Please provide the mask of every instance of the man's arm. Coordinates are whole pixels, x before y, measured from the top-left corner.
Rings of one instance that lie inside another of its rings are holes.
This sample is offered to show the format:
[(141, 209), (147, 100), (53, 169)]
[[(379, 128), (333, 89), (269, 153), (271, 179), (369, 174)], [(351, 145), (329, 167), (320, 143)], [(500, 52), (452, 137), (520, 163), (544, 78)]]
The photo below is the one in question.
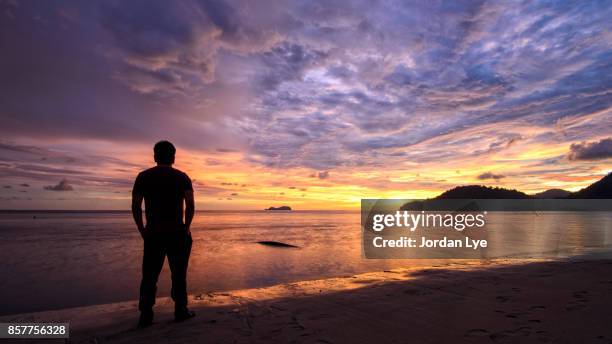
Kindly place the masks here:
[(190, 226), (192, 222), (194, 215), (195, 209), (194, 194), (193, 190), (186, 190), (185, 193), (185, 224), (187, 232), (190, 234)]
[(141, 194), (133, 192), (132, 195), (132, 213), (134, 220), (141, 235), (144, 239), (144, 233), (145, 229), (142, 216), (142, 207), (141, 209), (142, 202), (144, 197)]

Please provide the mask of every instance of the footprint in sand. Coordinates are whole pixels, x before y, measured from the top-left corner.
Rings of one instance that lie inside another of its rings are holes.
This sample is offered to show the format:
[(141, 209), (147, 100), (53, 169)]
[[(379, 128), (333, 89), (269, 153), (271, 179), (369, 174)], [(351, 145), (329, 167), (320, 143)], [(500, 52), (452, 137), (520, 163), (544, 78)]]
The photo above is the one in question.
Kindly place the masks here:
[(491, 334), (489, 337), (492, 341), (498, 341), (506, 339), (510, 337), (525, 337), (530, 336), (532, 332), (532, 328), (527, 326), (523, 326), (512, 330), (507, 330)]
[(505, 295), (500, 295), (496, 297), (496, 300), (499, 302), (505, 303), (506, 302), (510, 302), (512, 301), (512, 297)]
[(570, 303), (570, 304), (564, 308), (568, 311), (582, 310), (588, 307), (587, 306), (582, 304), (580, 304)]
[(574, 299), (574, 300), (569, 302), (565, 309), (569, 311), (580, 310), (587, 308), (586, 302), (587, 303), (589, 302), (588, 297), (588, 291), (582, 290), (579, 291), (575, 291), (572, 295)]
[(542, 330), (538, 330), (537, 332), (536, 330), (536, 335), (539, 341), (542, 342), (548, 342), (552, 341), (552, 339), (550, 335), (547, 331)]
[(464, 336), (465, 337), (483, 337), (489, 335), (489, 333), (487, 330), (478, 328), (479, 329), (471, 329), (466, 332)]
[(573, 297), (577, 299), (585, 299), (588, 295), (588, 291), (580, 290), (582, 291), (577, 291), (573, 293)]

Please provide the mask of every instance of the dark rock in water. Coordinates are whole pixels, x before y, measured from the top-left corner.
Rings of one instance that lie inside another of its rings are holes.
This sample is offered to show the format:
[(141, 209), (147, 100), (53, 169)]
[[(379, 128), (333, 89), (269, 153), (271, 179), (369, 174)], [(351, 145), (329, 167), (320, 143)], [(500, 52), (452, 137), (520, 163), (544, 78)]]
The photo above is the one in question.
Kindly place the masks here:
[(268, 246), (280, 247), (295, 248), (299, 248), (299, 246), (297, 246), (280, 242), (274, 241), (258, 241), (257, 243)]
[(287, 206), (282, 206), (278, 207), (270, 207), (264, 210), (272, 210), (276, 211), (281, 210), (289, 211), (292, 210), (291, 207)]

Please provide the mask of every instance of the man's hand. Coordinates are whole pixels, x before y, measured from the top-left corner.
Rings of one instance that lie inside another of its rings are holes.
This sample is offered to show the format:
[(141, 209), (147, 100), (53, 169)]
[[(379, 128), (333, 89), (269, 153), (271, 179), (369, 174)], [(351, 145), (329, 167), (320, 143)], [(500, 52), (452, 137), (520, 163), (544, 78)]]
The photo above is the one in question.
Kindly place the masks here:
[(144, 240), (147, 230), (144, 225), (142, 217), (142, 209), (141, 207), (144, 196), (134, 192), (133, 191), (132, 198), (132, 212), (134, 220), (137, 226), (139, 233)]
[(138, 230), (142, 238), (145, 239), (145, 237), (148, 233), (148, 229), (147, 231), (146, 227), (139, 227)]
[(192, 190), (185, 191), (185, 228), (188, 235), (191, 236), (190, 227), (191, 224), (194, 216), (195, 209), (194, 194)]

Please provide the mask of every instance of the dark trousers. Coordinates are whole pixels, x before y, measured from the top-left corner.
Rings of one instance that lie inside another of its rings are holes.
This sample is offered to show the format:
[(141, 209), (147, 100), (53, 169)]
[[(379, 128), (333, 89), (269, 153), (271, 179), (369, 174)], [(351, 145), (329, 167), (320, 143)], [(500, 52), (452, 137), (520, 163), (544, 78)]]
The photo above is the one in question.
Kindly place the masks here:
[(139, 311), (150, 311), (155, 303), (158, 278), (163, 266), (165, 258), (167, 255), (171, 274), (172, 285), (171, 294), (177, 310), (184, 309), (187, 305), (187, 292), (186, 279), (188, 264), (192, 243), (190, 235), (183, 231), (175, 231), (177, 232), (159, 233), (153, 232), (145, 235), (143, 260), (142, 269), (142, 277), (140, 289)]

